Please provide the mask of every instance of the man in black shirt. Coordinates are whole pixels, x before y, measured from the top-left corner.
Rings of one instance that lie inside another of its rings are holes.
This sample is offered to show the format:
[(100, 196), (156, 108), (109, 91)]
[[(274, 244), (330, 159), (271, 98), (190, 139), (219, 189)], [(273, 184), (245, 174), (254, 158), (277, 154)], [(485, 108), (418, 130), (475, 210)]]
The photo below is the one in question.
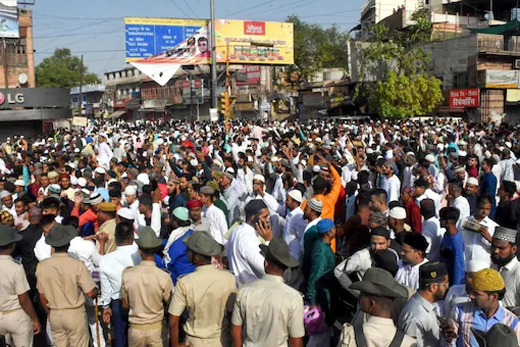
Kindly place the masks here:
[(498, 194), (500, 201), (496, 211), (495, 217), (495, 221), (501, 226), (507, 228), (516, 230), (517, 226), (517, 222), (512, 218), (512, 203), (511, 199), (514, 195), (516, 191), (516, 184), (513, 182), (507, 181), (503, 181), (498, 190)]

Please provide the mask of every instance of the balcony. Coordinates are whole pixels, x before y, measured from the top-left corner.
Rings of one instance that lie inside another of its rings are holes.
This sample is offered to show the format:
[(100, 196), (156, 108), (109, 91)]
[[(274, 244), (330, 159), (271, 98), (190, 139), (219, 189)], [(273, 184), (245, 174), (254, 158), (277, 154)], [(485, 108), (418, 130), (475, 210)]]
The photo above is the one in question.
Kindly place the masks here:
[(162, 99), (169, 99), (171, 100), (177, 97), (182, 97), (181, 91), (179, 87), (173, 86), (166, 86), (164, 87), (145, 87), (141, 88), (141, 97), (143, 100)]
[(483, 36), (479, 35), (478, 40), (478, 51), (480, 54), (503, 55), (520, 55), (520, 40), (516, 37), (510, 37), (509, 39), (505, 39), (504, 36), (496, 35), (487, 35)]

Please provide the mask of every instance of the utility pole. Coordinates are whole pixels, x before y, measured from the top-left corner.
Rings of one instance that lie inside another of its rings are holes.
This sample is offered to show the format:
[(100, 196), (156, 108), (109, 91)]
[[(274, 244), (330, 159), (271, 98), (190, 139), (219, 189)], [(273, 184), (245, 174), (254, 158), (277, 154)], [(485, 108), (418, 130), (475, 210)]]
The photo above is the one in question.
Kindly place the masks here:
[(82, 114), (82, 94), (83, 76), (83, 69), (84, 71), (83, 64), (83, 55), (81, 55), (80, 73), (80, 77), (79, 96), (79, 116), (83, 115)]
[(211, 101), (211, 108), (218, 108), (217, 81), (217, 67), (216, 46), (215, 23), (215, 17), (214, 0), (210, 0), (210, 32), (211, 54)]

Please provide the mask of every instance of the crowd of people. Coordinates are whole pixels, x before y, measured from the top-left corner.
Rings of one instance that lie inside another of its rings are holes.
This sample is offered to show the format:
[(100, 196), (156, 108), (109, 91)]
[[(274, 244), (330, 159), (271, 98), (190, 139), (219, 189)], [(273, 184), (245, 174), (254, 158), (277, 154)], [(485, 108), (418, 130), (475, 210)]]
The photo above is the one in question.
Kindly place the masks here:
[(87, 127), (30, 138), (15, 136), (6, 139), (0, 150), (0, 334), (9, 346), (101, 347), (106, 346), (292, 346), (393, 347), (404, 346), (496, 346), (520, 346), (520, 265), (517, 257), (520, 220), (520, 127), (507, 124), (470, 124), (463, 121), (434, 119), (429, 121), (387, 120), (360, 122), (321, 120), (305, 124), (234, 121), (229, 124), (156, 120), (112, 123), (89, 120)]

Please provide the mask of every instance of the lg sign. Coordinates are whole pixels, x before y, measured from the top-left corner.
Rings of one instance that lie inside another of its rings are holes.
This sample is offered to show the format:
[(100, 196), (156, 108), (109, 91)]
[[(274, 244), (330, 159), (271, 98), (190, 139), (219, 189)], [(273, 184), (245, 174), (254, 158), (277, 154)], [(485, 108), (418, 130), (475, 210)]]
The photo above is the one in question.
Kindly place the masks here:
[[(24, 103), (25, 99), (24, 98), (24, 94), (20, 93), (13, 94), (7, 93), (5, 96), (4, 93), (0, 92), (0, 105), (2, 105), (7, 101), (8, 104), (20, 104)], [(6, 97), (7, 95), (7, 99)]]

